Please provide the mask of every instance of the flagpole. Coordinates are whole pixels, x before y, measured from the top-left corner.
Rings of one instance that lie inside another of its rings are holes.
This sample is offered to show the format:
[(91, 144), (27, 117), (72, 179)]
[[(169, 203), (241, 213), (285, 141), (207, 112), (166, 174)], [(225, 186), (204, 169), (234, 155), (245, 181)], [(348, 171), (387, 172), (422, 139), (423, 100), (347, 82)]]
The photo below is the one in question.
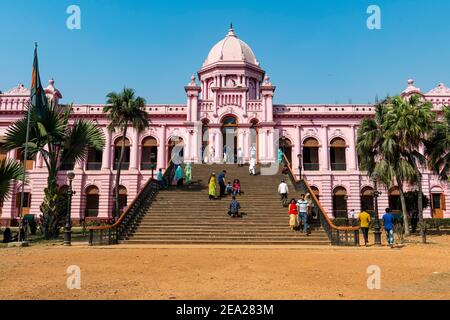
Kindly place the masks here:
[[(30, 96), (30, 103), (28, 104), (27, 117), (26, 137), (24, 153), (23, 162), (23, 173), (22, 180), (21, 193), (19, 209), (19, 219), (21, 218), (19, 226), (18, 237), (18, 242), (20, 242), (21, 236), (21, 230), (23, 226), (23, 205), (25, 189), (26, 175), (27, 170), (26, 166), (28, 158), (28, 145), (29, 141), (30, 121), (32, 102), (33, 96)], [(37, 48), (37, 43), (35, 43), (35, 51)], [(25, 241), (25, 237), (26, 233), (24, 236)], [(34, 92), (35, 96), (36, 92)]]

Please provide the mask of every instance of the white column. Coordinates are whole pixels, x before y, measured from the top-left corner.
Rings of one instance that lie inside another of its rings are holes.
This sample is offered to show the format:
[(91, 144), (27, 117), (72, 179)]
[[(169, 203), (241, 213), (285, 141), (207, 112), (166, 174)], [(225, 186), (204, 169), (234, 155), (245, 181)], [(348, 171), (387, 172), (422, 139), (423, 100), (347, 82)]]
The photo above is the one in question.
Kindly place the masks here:
[(349, 163), (349, 169), (352, 171), (356, 170), (356, 161), (357, 163), (356, 156), (356, 152), (355, 133), (355, 126), (351, 124), (350, 128), (349, 143), (349, 147), (347, 148), (347, 152), (346, 152)]
[(112, 139), (112, 134), (110, 130), (106, 129), (105, 135), (106, 139), (102, 157), (102, 170), (109, 170), (111, 167), (111, 159)]
[(328, 171), (330, 167), (329, 160), (329, 156), (328, 135), (328, 127), (324, 124), (321, 128), (321, 155), (320, 159), (321, 165), (322, 170), (327, 171)]
[(139, 133), (138, 131), (134, 129), (133, 132), (133, 139), (132, 144), (130, 150), (130, 170), (136, 170), (138, 169), (139, 151), (139, 143), (140, 145), (139, 137)]

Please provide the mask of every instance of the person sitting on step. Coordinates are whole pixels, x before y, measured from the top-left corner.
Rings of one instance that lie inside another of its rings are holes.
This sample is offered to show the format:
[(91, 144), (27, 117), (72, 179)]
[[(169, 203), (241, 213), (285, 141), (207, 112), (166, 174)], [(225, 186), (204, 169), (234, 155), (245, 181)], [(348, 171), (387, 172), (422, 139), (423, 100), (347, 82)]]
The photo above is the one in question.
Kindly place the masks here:
[(229, 209), (228, 214), (233, 218), (238, 217), (242, 217), (242, 216), (239, 212), (240, 208), (241, 210), (240, 204), (236, 199), (235, 195), (234, 197), (233, 195), (232, 200), (229, 205)]
[(226, 187), (226, 191), (227, 195), (231, 195), (233, 192), (233, 184), (232, 186), (231, 182), (228, 182), (227, 186)]
[(233, 181), (232, 192), (234, 196), (239, 195), (241, 195), (241, 185), (239, 179), (236, 179)]

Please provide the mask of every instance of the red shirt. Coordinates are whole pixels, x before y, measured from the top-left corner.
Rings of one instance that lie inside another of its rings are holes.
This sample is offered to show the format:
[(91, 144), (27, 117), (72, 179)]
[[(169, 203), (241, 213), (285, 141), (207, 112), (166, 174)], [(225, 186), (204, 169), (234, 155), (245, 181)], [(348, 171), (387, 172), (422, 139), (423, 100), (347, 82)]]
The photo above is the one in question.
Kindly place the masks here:
[(241, 187), (240, 183), (234, 183), (233, 186), (233, 190), (235, 190), (236, 191), (240, 189)]
[(298, 215), (297, 206), (296, 204), (290, 204), (289, 207), (289, 214), (292, 215)]

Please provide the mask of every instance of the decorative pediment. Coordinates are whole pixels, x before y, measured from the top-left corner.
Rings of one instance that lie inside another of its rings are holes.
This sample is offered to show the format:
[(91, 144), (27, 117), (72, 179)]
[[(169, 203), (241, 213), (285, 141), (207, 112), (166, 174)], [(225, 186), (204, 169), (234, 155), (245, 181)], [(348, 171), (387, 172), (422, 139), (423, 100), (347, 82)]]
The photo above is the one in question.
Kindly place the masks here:
[(450, 96), (450, 88), (446, 87), (444, 83), (440, 83), (437, 87), (431, 90), (427, 95), (442, 96)]
[(31, 93), (29, 89), (24, 86), (23, 84), (19, 84), (18, 86), (8, 91), (1, 94), (1, 95), (6, 96), (30, 96)]

